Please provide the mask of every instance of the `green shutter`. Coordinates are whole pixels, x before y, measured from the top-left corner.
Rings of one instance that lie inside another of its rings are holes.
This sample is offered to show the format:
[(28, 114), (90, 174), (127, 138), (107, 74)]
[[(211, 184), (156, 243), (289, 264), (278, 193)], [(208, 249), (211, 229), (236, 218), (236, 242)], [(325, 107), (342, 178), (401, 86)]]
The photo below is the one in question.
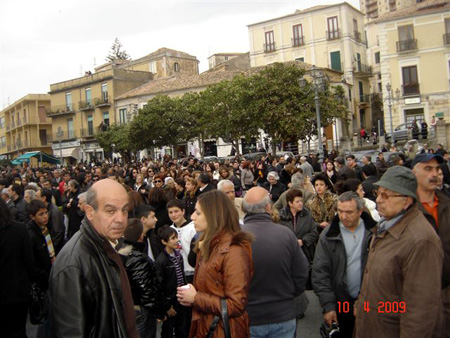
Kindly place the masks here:
[(340, 51), (335, 51), (337, 52), (332, 52), (330, 53), (331, 63), (331, 69), (339, 71), (342, 71), (341, 66), (341, 62)]

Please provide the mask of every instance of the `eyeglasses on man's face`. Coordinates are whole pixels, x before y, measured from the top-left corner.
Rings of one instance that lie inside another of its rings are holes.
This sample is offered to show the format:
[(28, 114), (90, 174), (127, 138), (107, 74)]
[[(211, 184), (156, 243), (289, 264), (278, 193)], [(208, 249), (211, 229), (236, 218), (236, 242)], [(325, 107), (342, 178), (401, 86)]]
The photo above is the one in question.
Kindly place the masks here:
[(407, 195), (399, 194), (388, 194), (384, 191), (376, 191), (375, 194), (377, 198), (380, 197), (384, 200), (388, 200), (389, 198), (402, 197), (408, 197)]
[(154, 183), (162, 183), (162, 181), (160, 180), (155, 180)]

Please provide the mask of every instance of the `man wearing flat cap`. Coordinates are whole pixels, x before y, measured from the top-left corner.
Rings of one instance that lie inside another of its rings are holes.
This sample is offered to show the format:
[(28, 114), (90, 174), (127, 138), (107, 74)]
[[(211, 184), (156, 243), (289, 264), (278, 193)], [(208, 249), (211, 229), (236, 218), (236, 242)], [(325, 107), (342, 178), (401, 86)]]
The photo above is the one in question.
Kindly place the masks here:
[(416, 156), (411, 164), (418, 183), (417, 195), (420, 202), (419, 206), (427, 219), (430, 223), (438, 235), (441, 241), (444, 253), (442, 281), (442, 295), (444, 315), (444, 323), (445, 325), (443, 338), (450, 338), (450, 199), (444, 193), (437, 189), (438, 183), (438, 173), (441, 165), (444, 161), (440, 155), (429, 153), (424, 153)]
[(442, 337), (442, 309), (441, 286), (443, 254), (441, 241), (417, 205), (417, 183), (414, 173), (406, 167), (396, 166), (387, 170), (380, 180), (373, 185), (378, 187), (377, 196), (378, 212), (382, 217), (376, 227), (370, 247), (368, 260), (364, 273), (360, 294), (356, 305), (355, 338), (434, 337)]

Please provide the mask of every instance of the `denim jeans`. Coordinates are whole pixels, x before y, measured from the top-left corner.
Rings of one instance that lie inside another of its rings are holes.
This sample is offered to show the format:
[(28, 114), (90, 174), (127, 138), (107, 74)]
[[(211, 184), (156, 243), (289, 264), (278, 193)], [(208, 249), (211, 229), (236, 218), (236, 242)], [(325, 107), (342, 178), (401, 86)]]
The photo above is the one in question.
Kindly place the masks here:
[(296, 318), (283, 322), (264, 325), (254, 326), (250, 326), (250, 337), (253, 338), (294, 338), (296, 329)]

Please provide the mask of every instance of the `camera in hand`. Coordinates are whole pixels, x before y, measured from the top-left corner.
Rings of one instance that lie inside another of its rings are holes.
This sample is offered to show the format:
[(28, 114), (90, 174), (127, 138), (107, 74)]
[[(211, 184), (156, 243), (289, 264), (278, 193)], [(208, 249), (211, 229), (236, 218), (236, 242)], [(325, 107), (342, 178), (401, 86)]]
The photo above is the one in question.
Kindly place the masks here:
[(328, 323), (323, 322), (320, 328), (320, 333), (322, 338), (337, 338), (341, 337), (339, 326), (337, 323), (332, 323), (331, 327), (326, 324)]

